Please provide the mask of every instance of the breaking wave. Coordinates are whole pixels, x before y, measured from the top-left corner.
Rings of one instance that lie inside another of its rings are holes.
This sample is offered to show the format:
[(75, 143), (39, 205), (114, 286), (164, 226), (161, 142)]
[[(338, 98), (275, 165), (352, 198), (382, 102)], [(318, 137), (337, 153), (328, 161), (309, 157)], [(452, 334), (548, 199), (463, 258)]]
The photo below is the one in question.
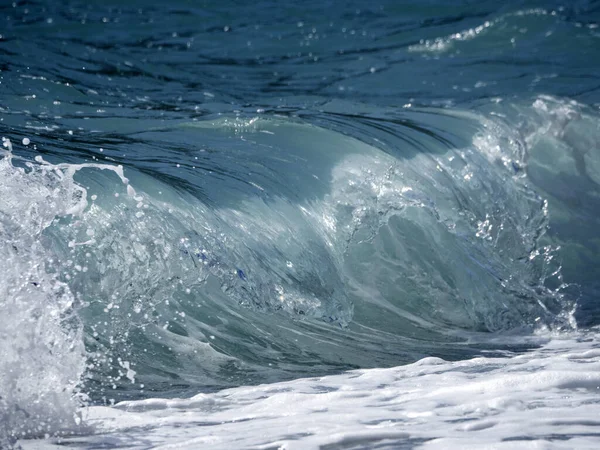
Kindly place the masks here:
[[(0, 363), (1, 385), (0, 412), (7, 439), (48, 434), (78, 424), (75, 407), (88, 398), (107, 402), (159, 392), (182, 393), (365, 367), (393, 366), (431, 355), (455, 359), (507, 346), (499, 336), (575, 328), (578, 310), (587, 308), (587, 324), (592, 324), (583, 279), (577, 279), (578, 258), (563, 249), (583, 245), (586, 231), (566, 231), (563, 224), (594, 210), (597, 165), (598, 119), (594, 113), (574, 102), (540, 96), (525, 105), (488, 103), (471, 112), (432, 109), (380, 110), (375, 114), (360, 105), (331, 102), (320, 111), (297, 116), (240, 114), (139, 131), (135, 139), (156, 139), (157, 134), (186, 150), (169, 150), (164, 160), (147, 167), (141, 154), (130, 154), (120, 163), (117, 152), (101, 151), (94, 162), (58, 162), (54, 154), (39, 156), (21, 144), (15, 150), (7, 138), (0, 166), (0, 255), (8, 270), (2, 270), (2, 339), (9, 343)], [(585, 182), (570, 185), (583, 201), (574, 206), (557, 187), (572, 167)]]

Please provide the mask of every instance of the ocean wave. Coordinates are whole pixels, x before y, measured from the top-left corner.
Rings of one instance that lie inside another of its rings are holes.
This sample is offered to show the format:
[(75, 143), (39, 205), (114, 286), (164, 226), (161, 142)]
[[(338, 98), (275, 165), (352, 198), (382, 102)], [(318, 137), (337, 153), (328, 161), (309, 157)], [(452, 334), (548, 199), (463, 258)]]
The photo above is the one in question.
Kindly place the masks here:
[[(158, 134), (174, 141), (203, 142), (200, 150), (181, 153), (177, 163), (155, 164), (153, 171), (110, 163), (49, 163), (48, 158), (18, 158), (9, 150), (2, 160), (2, 211), (3, 257), (14, 270), (5, 274), (7, 324), (12, 324), (10, 351), (23, 360), (23, 345), (30, 346), (24, 364), (39, 364), (44, 377), (37, 381), (22, 370), (17, 377), (4, 377), (7, 392), (22, 392), (17, 397), (3, 397), (3, 415), (15, 410), (34, 415), (31, 404), (43, 404), (57, 382), (63, 388), (61, 399), (50, 404), (71, 413), (47, 413), (58, 420), (73, 421), (73, 393), (82, 389), (95, 399), (116, 400), (164, 390), (174, 393), (333, 372), (358, 367), (390, 366), (431, 355), (453, 359), (507, 346), (486, 336), (543, 329), (565, 330), (575, 328), (576, 284), (562, 278), (569, 261), (561, 257), (561, 245), (582, 245), (578, 234), (558, 238), (548, 231), (550, 208), (573, 211), (572, 205), (549, 202), (528, 175), (543, 166), (543, 158), (535, 153), (541, 144), (568, 159), (577, 156), (581, 122), (598, 121), (583, 105), (541, 96), (528, 105), (490, 105), (478, 112), (428, 109), (347, 117), (335, 103), (301, 118), (278, 116), (218, 118), (139, 132), (136, 139), (153, 139)], [(61, 426), (44, 422), (43, 426), (24, 429), (10, 425), (12, 440), (20, 433), (30, 436), (56, 431)], [(593, 168), (596, 156), (586, 151), (583, 162)], [(33, 400), (15, 384), (24, 384), (38, 400)], [(7, 374), (15, 365), (9, 357), (2, 369)], [(518, 127), (500, 116), (520, 117)]]

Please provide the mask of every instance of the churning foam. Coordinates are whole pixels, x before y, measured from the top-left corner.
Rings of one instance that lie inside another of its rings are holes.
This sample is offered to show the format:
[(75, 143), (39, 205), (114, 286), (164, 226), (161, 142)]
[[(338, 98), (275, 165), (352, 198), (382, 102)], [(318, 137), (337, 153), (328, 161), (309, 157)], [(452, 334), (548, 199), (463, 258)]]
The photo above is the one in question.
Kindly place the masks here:
[(2, 266), (0, 273), (0, 382), (0, 447), (11, 447), (19, 438), (55, 435), (81, 429), (81, 417), (77, 409), (86, 398), (77, 389), (85, 369), (86, 359), (81, 325), (77, 315), (77, 298), (66, 283), (61, 280), (60, 268), (62, 264), (44, 244), (44, 231), (55, 222), (66, 217), (79, 215), (87, 207), (87, 191), (72, 179), (77, 170), (87, 167), (112, 170), (127, 184), (122, 168), (97, 164), (70, 165), (66, 164), (53, 165), (38, 157), (35, 164), (13, 156), (11, 142), (4, 138), (3, 143), (7, 150), (0, 162), (0, 259)]
[[(150, 399), (120, 403), (113, 408), (93, 406), (86, 413), (86, 418), (102, 432), (98, 435), (69, 439), (69, 446), (77, 448), (95, 448), (108, 444), (115, 447), (177, 449), (209, 448), (214, 449), (247, 448), (265, 449), (382, 448), (503, 448), (597, 448), (599, 423), (597, 415), (600, 387), (600, 349), (597, 334), (556, 337), (538, 350), (506, 358), (477, 358), (455, 362), (429, 357), (412, 364), (395, 368), (360, 370), (332, 376), (302, 379), (287, 382), (235, 388), (209, 394), (200, 394), (188, 399)], [(59, 448), (60, 441), (41, 443), (23, 442), (24, 449)]]

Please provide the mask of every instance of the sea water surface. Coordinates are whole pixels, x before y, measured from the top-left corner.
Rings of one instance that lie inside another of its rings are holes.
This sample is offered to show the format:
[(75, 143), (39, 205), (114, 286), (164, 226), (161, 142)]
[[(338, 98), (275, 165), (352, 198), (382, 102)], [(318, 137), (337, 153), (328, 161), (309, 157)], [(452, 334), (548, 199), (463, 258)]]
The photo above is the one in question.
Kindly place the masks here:
[(597, 448), (600, 442), (600, 12), (598, 1), (325, 1), (78, 1), (24, 0), (0, 4), (0, 332), (0, 448), (346, 448)]

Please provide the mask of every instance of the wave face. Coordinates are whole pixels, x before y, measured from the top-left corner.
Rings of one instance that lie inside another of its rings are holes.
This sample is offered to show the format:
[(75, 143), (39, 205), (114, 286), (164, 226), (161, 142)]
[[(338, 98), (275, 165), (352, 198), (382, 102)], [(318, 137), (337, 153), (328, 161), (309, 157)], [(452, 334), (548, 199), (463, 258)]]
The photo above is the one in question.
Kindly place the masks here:
[[(553, 262), (558, 245), (544, 240), (548, 224), (548, 202), (528, 185), (525, 169), (526, 145), (506, 124), (472, 113), (428, 109), (377, 116), (341, 114), (335, 105), (317, 116), (320, 123), (349, 120), (357, 137), (350, 137), (296, 117), (240, 117), (177, 123), (174, 127), (139, 132), (136, 138), (152, 140), (158, 133), (170, 142), (203, 140), (211, 145), (188, 154), (163, 169), (172, 179), (108, 163), (52, 164), (40, 157), (37, 162), (3, 159), (4, 169), (14, 181), (6, 190), (27, 193), (18, 203), (27, 214), (10, 214), (15, 198), (4, 208), (4, 216), (16, 219), (11, 257), (38, 261), (28, 289), (38, 289), (38, 278), (49, 278), (70, 293), (69, 301), (56, 302), (75, 309), (84, 332), (91, 361), (87, 381), (101, 392), (108, 386), (136, 392), (141, 381), (149, 390), (175, 384), (216, 387), (288, 374), (405, 362), (426, 354), (465, 356), (470, 352), (459, 332), (492, 332), (531, 328), (535, 323), (553, 327), (570, 326), (574, 300), (566, 293), (559, 266)], [(561, 123), (563, 103), (539, 98), (525, 110), (542, 124), (535, 134)], [(386, 140), (377, 147), (364, 141), (383, 129)], [(431, 133), (439, 123), (454, 131)], [(542, 117), (547, 108), (554, 108), (555, 116)], [(23, 246), (39, 253), (18, 253)]]
[[(83, 426), (76, 405), (187, 394), (361, 368), (398, 366), (430, 355), (450, 360), (529, 349), (527, 335), (542, 330), (559, 332), (598, 325), (600, 145), (597, 78), (598, 30), (587, 18), (598, 8), (584, 2), (568, 9), (525, 5), (508, 11), (489, 4), (433, 8), (386, 5), (335, 9), (326, 22), (309, 1), (305, 11), (292, 14), (287, 7), (260, 4), (253, 25), (225, 4), (193, 8), (186, 3), (156, 6), (53, 5), (43, 4), (3, 7), (9, 26), (0, 38), (4, 90), (0, 92), (4, 151), (0, 157), (0, 299), (0, 446), (14, 445), (19, 436), (41, 436)], [(532, 45), (553, 64), (552, 68), (533, 55)], [(564, 53), (565, 43), (581, 52)]]

